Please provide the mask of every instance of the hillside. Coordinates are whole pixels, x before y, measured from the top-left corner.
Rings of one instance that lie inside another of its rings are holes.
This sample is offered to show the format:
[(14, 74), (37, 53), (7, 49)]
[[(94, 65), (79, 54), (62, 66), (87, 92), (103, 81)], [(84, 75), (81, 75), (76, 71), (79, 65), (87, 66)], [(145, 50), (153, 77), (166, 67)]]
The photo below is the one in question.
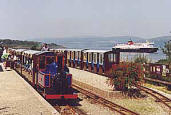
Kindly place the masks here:
[[(0, 39), (0, 41), (1, 45), (10, 47), (11, 48), (18, 48), (31, 49), (35, 49), (40, 50), (42, 46), (42, 42), (30, 41), (26, 41), (16, 40), (4, 39)], [(64, 48), (64, 46), (55, 44), (56, 43), (49, 43), (48, 46), (50, 48)]]
[[(155, 46), (160, 48), (164, 46), (164, 43), (170, 40), (171, 40), (171, 36), (163, 36), (154, 38), (146, 39), (140, 37), (130, 36), (117, 36), (107, 37), (89, 36), (85, 36), (81, 37), (77, 37), (59, 38), (40, 38), (32, 39), (32, 41), (27, 41), (11, 40), (7, 39), (2, 41), (6, 44), (10, 47), (21, 48), (30, 48), (34, 46), (41, 47), (42, 42), (49, 43), (49, 47), (52, 48), (63, 48), (64, 46), (68, 48), (81, 48), (98, 49), (106, 49), (108, 50), (112, 48), (115, 44), (120, 43), (125, 43), (129, 40), (131, 39), (132, 40), (135, 42), (145, 42), (146, 40), (151, 41), (155, 43)], [(0, 38), (0, 43), (2, 40)], [(60, 45), (55, 45), (57, 44), (62, 44)]]
[(54, 42), (57, 44), (60, 44), (65, 46), (69, 48), (82, 48), (99, 49), (111, 49), (115, 44), (120, 43), (125, 43), (129, 40), (131, 39), (132, 40), (135, 42), (145, 42), (146, 40), (151, 41), (155, 43), (155, 46), (160, 48), (164, 46), (165, 45), (163, 44), (169, 40), (171, 40), (171, 36), (163, 36), (149, 39), (145, 39), (140, 37), (130, 36), (120, 36), (106, 37), (90, 36), (87, 36), (83, 37), (78, 37), (62, 38), (49, 38), (35, 39), (37, 40), (49, 43)]
[(169, 41), (170, 39), (171, 41), (171, 36), (160, 36), (162, 37), (158, 37), (154, 38), (148, 40), (151, 41), (153, 41), (155, 45), (155, 46), (160, 48), (164, 47), (165, 42)]

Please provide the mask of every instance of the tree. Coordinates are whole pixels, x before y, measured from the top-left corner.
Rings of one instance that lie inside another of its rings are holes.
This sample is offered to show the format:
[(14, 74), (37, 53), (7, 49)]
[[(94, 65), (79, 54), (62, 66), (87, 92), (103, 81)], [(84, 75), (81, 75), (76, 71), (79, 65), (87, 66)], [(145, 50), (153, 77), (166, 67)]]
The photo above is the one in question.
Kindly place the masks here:
[(113, 67), (113, 71), (112, 75), (113, 74), (108, 80), (108, 84), (114, 86), (114, 87), (115, 90), (119, 90), (123, 92), (124, 94), (128, 94), (126, 95), (133, 97), (131, 96), (136, 95), (138, 98), (140, 95), (140, 93), (138, 89), (134, 89), (135, 86), (137, 86), (137, 87), (141, 85), (143, 80), (144, 75), (143, 68), (141, 64), (124, 62), (117, 65), (114, 65)]
[(165, 53), (167, 57), (166, 57), (169, 64), (171, 64), (171, 40), (167, 42), (166, 42), (163, 49), (162, 48), (164, 55)]
[(29, 49), (34, 50), (39, 50), (38, 45), (34, 45)]

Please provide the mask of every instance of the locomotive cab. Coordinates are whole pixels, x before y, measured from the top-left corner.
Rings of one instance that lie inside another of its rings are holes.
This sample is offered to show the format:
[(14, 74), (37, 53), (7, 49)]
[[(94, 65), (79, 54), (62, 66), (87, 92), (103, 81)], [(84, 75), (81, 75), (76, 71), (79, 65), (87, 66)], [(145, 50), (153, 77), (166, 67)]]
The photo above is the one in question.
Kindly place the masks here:
[(40, 89), (43, 95), (46, 99), (62, 99), (60, 98), (69, 99), (76, 99), (77, 97), (77, 95), (72, 93), (74, 92), (73, 91), (71, 87), (72, 81), (72, 74), (69, 74), (69, 70), (66, 66), (65, 64), (64, 55), (60, 53), (55, 54), (54, 52), (45, 52), (36, 56), (39, 56), (37, 57), (39, 61), (38, 65), (37, 84), (39, 91)]

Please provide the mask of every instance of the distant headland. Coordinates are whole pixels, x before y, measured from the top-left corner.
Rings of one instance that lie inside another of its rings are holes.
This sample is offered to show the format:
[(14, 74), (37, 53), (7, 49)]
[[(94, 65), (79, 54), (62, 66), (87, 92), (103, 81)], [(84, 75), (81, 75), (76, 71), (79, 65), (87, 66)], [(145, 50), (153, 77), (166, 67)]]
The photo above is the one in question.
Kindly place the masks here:
[[(24, 49), (30, 49), (37, 50), (41, 49), (43, 42), (32, 41), (28, 41), (24, 40), (25, 41), (20, 40), (16, 40), (6, 39), (0, 39), (0, 45), (5, 46), (7, 46), (11, 48), (19, 49), (23, 48)], [(49, 43), (47, 44), (49, 48), (66, 48), (64, 46), (55, 44), (56, 43)]]

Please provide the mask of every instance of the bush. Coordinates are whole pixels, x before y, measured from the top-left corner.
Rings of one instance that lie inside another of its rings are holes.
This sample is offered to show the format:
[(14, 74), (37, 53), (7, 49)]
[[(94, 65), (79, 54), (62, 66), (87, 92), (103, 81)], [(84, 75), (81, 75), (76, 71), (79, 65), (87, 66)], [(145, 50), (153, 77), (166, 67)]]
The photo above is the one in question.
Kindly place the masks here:
[(129, 89), (134, 89), (136, 85), (137, 86), (142, 84), (142, 80), (144, 75), (143, 69), (141, 65), (141, 64), (132, 63), (124, 62), (113, 66), (112, 75), (108, 80), (108, 84), (114, 86), (114, 89), (117, 90), (122, 91), (124, 94), (124, 92), (128, 92), (127, 96), (131, 95), (129, 93), (130, 90), (130, 92), (133, 91)]

